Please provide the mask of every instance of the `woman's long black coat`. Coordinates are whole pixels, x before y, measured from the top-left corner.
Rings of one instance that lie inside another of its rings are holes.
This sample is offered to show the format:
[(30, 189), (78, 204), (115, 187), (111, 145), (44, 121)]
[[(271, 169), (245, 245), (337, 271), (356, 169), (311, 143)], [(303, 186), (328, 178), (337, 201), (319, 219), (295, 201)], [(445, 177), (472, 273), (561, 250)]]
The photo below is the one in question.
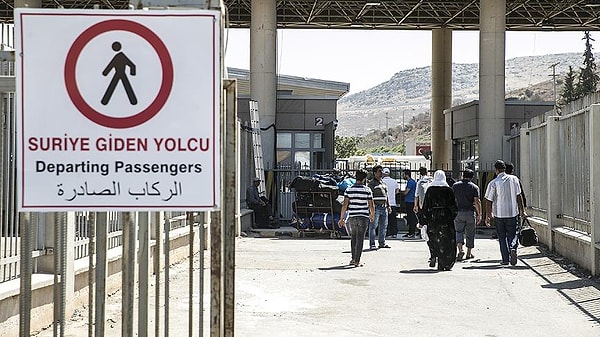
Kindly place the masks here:
[(457, 207), (454, 194), (452, 188), (443, 186), (431, 186), (427, 188), (424, 200), (423, 213), (427, 227), (427, 232), (429, 239), (428, 243), (432, 257), (437, 257), (438, 270), (450, 270), (454, 264), (457, 252), (456, 245), (456, 237), (454, 224), (454, 220), (457, 214)]

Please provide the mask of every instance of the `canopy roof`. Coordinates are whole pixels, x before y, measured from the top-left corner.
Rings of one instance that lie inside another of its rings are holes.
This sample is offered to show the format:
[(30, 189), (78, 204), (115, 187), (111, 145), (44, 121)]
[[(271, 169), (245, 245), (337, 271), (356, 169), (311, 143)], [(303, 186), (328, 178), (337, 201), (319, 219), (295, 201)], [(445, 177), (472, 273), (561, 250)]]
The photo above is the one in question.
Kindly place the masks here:
[[(480, 0), (337, 0), (330, 1), (317, 0), (277, 0), (277, 28), (307, 28), (398, 29), (426, 29), (447, 28), (455, 30), (478, 30)], [(506, 29), (530, 31), (546, 29), (566, 31), (600, 30), (600, 0), (506, 0)], [(42, 8), (57, 8), (61, 6), (67, 9), (75, 8), (90, 9), (97, 5), (104, 9), (128, 9), (130, 0), (42, 0)], [(222, 0), (227, 7), (228, 19), (228, 28), (250, 28), (251, 0)], [(0, 22), (13, 23), (13, 0), (0, 0)], [(138, 2), (131, 0), (136, 8)], [(203, 3), (208, 0), (196, 0)]]

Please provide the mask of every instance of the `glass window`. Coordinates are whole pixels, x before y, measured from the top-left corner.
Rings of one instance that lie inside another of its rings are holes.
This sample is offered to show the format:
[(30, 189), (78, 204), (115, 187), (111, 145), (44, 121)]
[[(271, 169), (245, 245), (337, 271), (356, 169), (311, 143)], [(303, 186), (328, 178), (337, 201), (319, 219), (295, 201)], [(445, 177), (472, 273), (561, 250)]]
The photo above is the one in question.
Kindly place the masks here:
[(313, 147), (317, 149), (318, 148), (323, 148), (322, 139), (323, 134), (317, 133), (313, 135)]
[(295, 148), (301, 148), (303, 149), (310, 148), (310, 134), (308, 133), (296, 133), (295, 136)]
[(288, 165), (288, 166), (292, 164), (291, 157), (291, 151), (287, 151), (279, 150), (277, 152), (277, 161), (278, 165)]
[(277, 133), (277, 148), (291, 148), (292, 146), (292, 134), (290, 133)]
[(296, 151), (294, 155), (294, 163), (301, 169), (307, 170), (311, 168), (310, 165), (310, 152), (308, 151)]

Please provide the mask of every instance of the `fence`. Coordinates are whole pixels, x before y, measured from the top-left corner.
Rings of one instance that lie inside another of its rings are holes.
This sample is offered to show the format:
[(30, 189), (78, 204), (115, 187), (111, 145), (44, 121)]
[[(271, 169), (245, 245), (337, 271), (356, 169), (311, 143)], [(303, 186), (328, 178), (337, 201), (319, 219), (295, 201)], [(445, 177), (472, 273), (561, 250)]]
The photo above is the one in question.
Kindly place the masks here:
[(521, 180), (528, 199), (528, 212), (532, 217), (531, 222), (536, 224), (540, 240), (558, 253), (571, 259), (596, 274), (600, 272), (600, 256), (599, 252), (600, 234), (600, 222), (597, 218), (600, 214), (600, 195), (597, 188), (600, 164), (599, 150), (600, 144), (600, 105), (593, 104), (600, 101), (600, 94), (594, 94), (564, 107), (561, 115), (551, 112), (533, 119), (522, 126), (520, 136), (510, 140), (520, 141), (521, 157)]
[[(320, 169), (306, 170), (296, 169), (288, 167), (275, 169), (271, 171), (275, 178), (277, 190), (275, 197), (277, 200), (276, 205), (278, 206), (277, 210), (280, 220), (287, 221), (293, 219), (293, 213), (292, 204), (295, 199), (295, 191), (289, 187), (294, 178), (300, 176), (311, 177), (315, 175), (329, 175), (338, 179), (350, 176), (354, 176), (356, 169), (366, 169), (369, 173), (369, 179), (372, 178), (371, 173), (371, 169), (374, 163), (349, 163), (343, 160), (336, 162), (336, 169)], [(417, 163), (398, 164), (396, 163), (384, 163), (381, 165), (391, 169), (391, 177), (399, 181), (402, 181), (402, 169), (410, 169), (415, 179), (421, 165)], [(449, 171), (445, 172), (457, 180), (458, 176)]]
[[(0, 236), (0, 283), (6, 282), (15, 279), (19, 277), (20, 245), (20, 234), (19, 221), (12, 223), (4, 222), (2, 225), (2, 236)], [(61, 226), (67, 226), (74, 225), (75, 229), (74, 240), (74, 259), (78, 260), (89, 256), (89, 250), (90, 229), (88, 221), (91, 212), (74, 212), (74, 224), (67, 223), (67, 217), (58, 217), (59, 221), (65, 221)], [(34, 240), (33, 264), (35, 273), (37, 270), (37, 259), (45, 255), (54, 248), (44, 238), (50, 235), (43, 213), (30, 213), (31, 222), (33, 226)], [(107, 248), (111, 249), (119, 247), (123, 244), (122, 219), (119, 212), (106, 212), (106, 224), (108, 233), (107, 238)], [(165, 213), (170, 225), (169, 230), (172, 231), (187, 226), (185, 219), (185, 212), (175, 211)]]
[[(526, 150), (529, 154), (530, 160), (523, 162), (527, 167), (528, 177), (523, 177), (526, 181), (529, 208), (534, 211), (536, 215), (544, 216), (550, 209), (549, 203), (550, 197), (555, 198), (561, 197), (560, 208), (552, 210), (561, 221), (561, 225), (591, 235), (589, 207), (590, 193), (590, 153), (589, 140), (592, 136), (589, 129), (591, 108), (588, 107), (562, 116), (552, 116), (548, 114), (536, 117), (529, 124), (524, 127), (524, 131), (527, 135)], [(556, 135), (550, 135), (548, 131), (549, 120), (552, 124), (556, 123)], [(557, 165), (557, 172), (553, 174), (548, 174), (550, 164)], [(551, 185), (558, 185), (558, 195), (553, 195)], [(552, 158), (552, 163), (549, 162), (549, 153)]]

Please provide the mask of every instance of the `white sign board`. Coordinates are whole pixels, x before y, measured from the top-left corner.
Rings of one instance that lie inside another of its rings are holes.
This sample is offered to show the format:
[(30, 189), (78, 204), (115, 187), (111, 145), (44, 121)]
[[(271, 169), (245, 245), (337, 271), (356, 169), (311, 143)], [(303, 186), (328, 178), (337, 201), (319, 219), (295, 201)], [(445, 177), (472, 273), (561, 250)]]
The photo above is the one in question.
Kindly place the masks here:
[(216, 11), (186, 10), (178, 11), (131, 11), (15, 9), (15, 27), (17, 83), (17, 117), (18, 207), (20, 211), (123, 210), (206, 210), (219, 208), (220, 196), (220, 86), (222, 76), (220, 70), (220, 13)]

